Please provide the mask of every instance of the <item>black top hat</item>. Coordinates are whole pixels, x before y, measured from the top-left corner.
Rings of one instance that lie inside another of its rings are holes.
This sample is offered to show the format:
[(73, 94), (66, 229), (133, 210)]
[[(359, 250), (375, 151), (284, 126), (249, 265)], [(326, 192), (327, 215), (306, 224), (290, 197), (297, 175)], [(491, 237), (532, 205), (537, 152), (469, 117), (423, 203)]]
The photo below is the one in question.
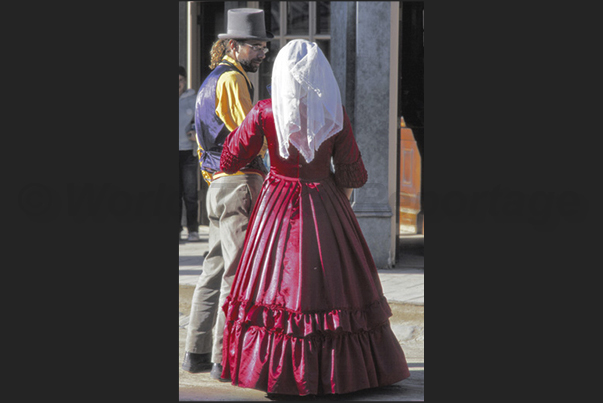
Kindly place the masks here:
[(227, 33), (218, 34), (218, 39), (253, 39), (263, 41), (270, 41), (275, 37), (272, 33), (265, 30), (265, 26), (264, 11), (260, 9), (248, 8), (241, 8), (239, 9), (232, 9), (228, 10), (227, 19)]

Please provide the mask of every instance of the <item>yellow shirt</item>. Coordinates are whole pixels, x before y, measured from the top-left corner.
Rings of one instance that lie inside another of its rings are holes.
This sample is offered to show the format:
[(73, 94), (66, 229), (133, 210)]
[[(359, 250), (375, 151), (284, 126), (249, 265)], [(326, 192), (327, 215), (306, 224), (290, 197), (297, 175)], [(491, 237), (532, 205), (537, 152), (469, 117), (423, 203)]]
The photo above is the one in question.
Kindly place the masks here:
[(218, 80), (216, 90), (216, 114), (224, 123), (228, 130), (233, 131), (240, 125), (253, 106), (250, 94), (248, 88), (249, 79), (239, 62), (229, 56), (225, 56), (224, 59), (232, 64), (239, 70), (241, 74), (234, 71), (229, 71), (222, 74)]

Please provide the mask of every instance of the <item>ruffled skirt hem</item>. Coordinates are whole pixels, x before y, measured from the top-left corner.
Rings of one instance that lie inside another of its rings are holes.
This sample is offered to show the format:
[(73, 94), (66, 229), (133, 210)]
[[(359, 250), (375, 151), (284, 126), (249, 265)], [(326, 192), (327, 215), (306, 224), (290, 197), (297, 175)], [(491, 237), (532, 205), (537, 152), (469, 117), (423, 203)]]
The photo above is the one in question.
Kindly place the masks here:
[(275, 304), (269, 305), (264, 305), (241, 300), (234, 300), (228, 295), (224, 308), (227, 321), (243, 323), (249, 326), (262, 327), (297, 337), (312, 337), (323, 332), (341, 332), (352, 333), (360, 331), (367, 331), (376, 327), (387, 321), (392, 314), (391, 309), (384, 296), (367, 306), (359, 308), (338, 308), (327, 310), (308, 312), (297, 312)]
[(234, 386), (257, 389), (270, 393), (292, 395), (315, 395), (348, 393), (364, 389), (389, 385), (405, 379), (410, 375), (404, 354), (391, 328), (388, 319), (374, 329), (352, 332), (320, 332), (307, 337), (297, 337), (281, 332), (231, 321), (227, 322), (224, 335), (223, 370), (222, 377), (231, 379)]

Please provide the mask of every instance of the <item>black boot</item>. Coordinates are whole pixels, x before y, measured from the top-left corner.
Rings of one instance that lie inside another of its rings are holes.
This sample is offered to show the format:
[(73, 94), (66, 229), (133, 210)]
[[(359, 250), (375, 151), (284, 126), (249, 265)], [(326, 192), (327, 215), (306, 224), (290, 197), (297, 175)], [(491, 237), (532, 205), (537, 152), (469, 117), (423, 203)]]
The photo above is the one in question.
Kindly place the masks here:
[(216, 380), (218, 380), (222, 382), (230, 382), (231, 380), (229, 379), (221, 378), (222, 370), (223, 372), (223, 368), (222, 364), (214, 363), (212, 367), (212, 369), (210, 373), (210, 378)]
[(208, 370), (212, 367), (211, 358), (211, 353), (199, 354), (195, 353), (185, 352), (185, 355), (182, 366), (182, 369), (191, 373), (196, 373), (203, 372)]

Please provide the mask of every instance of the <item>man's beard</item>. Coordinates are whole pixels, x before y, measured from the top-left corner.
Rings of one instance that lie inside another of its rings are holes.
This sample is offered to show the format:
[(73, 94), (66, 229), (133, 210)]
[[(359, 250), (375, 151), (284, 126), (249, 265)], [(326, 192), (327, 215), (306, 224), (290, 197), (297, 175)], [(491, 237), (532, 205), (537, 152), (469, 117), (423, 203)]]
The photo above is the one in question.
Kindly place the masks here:
[[(257, 72), (258, 68), (259, 68), (259, 64), (257, 65), (255, 65), (251, 62), (255, 61), (258, 62), (257, 60), (252, 60), (248, 61), (244, 61), (246, 62), (240, 61), (239, 62), (245, 72)], [(258, 63), (262, 64), (261, 63), (261, 62)]]

